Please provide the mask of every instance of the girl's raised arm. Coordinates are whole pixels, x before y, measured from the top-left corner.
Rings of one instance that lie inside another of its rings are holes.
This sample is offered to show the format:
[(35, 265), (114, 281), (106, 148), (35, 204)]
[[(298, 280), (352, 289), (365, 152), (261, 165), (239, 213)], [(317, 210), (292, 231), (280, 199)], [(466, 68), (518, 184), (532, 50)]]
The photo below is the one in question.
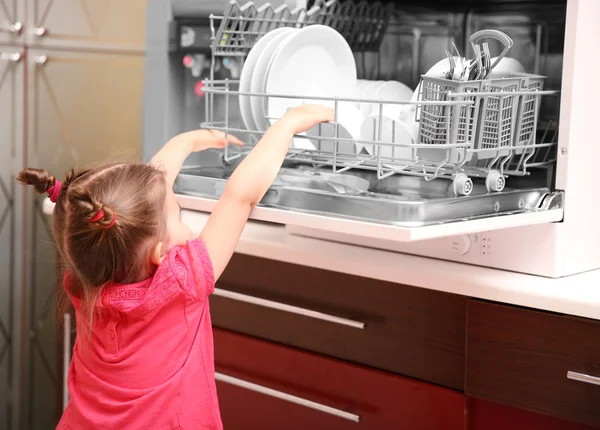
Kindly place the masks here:
[(160, 168), (165, 170), (168, 185), (172, 187), (185, 159), (193, 152), (199, 152), (211, 148), (223, 148), (229, 143), (242, 146), (243, 142), (231, 135), (226, 136), (223, 132), (212, 130), (196, 130), (180, 134), (174, 137), (162, 147), (160, 151), (153, 157), (150, 163)]
[(243, 229), (252, 209), (259, 203), (275, 179), (287, 153), (290, 144), (294, 135), (305, 131), (322, 122), (332, 122), (335, 116), (332, 109), (318, 105), (303, 105), (289, 111), (267, 131), (255, 147), (239, 165), (230, 178), (223, 194), (212, 213), (205, 227), (200, 235), (206, 246), (213, 265), (215, 280), (219, 278), (229, 261), (234, 251)]

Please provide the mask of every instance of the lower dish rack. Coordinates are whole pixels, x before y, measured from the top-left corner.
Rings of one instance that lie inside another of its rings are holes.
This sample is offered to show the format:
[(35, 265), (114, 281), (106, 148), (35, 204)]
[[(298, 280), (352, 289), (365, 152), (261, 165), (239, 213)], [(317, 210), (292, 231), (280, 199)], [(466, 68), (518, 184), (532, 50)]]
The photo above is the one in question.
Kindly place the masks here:
[[(290, 105), (311, 102), (329, 105), (334, 109), (336, 119), (333, 123), (315, 127), (305, 135), (295, 136), (294, 142), (307, 141), (313, 148), (291, 146), (286, 159), (290, 162), (321, 168), (327, 167), (333, 174), (359, 170), (374, 171), (378, 180), (394, 175), (418, 176), (428, 181), (440, 178), (451, 179), (455, 196), (468, 195), (473, 191), (473, 178), (484, 178), (487, 192), (503, 191), (508, 176), (529, 176), (531, 169), (552, 166), (555, 160), (558, 131), (555, 121), (546, 122), (541, 134), (536, 133), (538, 122), (537, 115), (542, 97), (556, 97), (557, 91), (541, 91), (543, 77), (525, 74), (504, 74), (488, 80), (460, 82), (423, 75), (418, 100), (406, 102), (386, 102), (370, 99), (326, 98), (244, 92), (236, 90), (240, 82), (233, 80), (205, 81), (207, 119), (200, 126), (238, 135), (251, 136), (249, 145), (241, 150), (226, 148), (222, 159), (228, 163), (244, 155), (263, 134), (263, 130), (250, 130), (229, 119), (233, 117), (229, 111), (233, 98), (243, 97), (260, 98), (266, 102), (271, 98), (290, 99)], [(342, 137), (338, 113), (344, 105), (366, 104), (371, 104), (376, 115), (371, 139)], [(391, 109), (413, 127), (412, 138), (408, 141), (397, 142), (395, 132), (385, 134), (383, 130), (386, 114)], [(218, 97), (225, 109), (221, 118), (215, 119), (213, 105)], [(360, 152), (347, 151), (352, 145), (363, 148)], [(278, 118), (265, 118), (270, 123)]]

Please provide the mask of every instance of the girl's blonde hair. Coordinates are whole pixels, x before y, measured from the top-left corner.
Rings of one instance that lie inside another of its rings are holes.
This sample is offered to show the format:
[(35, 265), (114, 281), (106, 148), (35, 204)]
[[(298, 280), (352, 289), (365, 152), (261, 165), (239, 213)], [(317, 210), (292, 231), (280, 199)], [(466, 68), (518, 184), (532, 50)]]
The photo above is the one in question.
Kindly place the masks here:
[[(24, 184), (32, 185), (38, 193), (50, 193), (56, 204), (53, 215), (53, 232), (63, 272), (68, 269), (70, 293), (82, 301), (82, 313), (91, 333), (97, 302), (105, 285), (111, 282), (120, 283), (133, 283), (151, 276), (154, 269), (151, 265), (148, 257), (155, 244), (165, 239), (166, 231), (166, 218), (164, 210), (166, 191), (165, 174), (155, 167), (147, 164), (110, 164), (97, 168), (79, 171), (71, 170), (62, 184), (43, 169), (26, 168), (19, 173), (17, 180)], [(62, 314), (70, 305), (63, 288), (59, 288), (59, 302), (58, 311)]]

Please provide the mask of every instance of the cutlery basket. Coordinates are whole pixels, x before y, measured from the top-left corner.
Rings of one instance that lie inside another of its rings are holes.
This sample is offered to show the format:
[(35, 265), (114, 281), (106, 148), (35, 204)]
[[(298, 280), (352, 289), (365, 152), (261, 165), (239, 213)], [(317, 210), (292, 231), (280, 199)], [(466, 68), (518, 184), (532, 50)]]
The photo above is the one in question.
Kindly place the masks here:
[[(488, 79), (475, 81), (456, 81), (438, 77), (423, 75), (418, 97), (420, 101), (465, 101), (471, 104), (449, 106), (441, 104), (418, 105), (417, 112), (419, 123), (418, 143), (424, 145), (437, 145), (460, 144), (467, 146), (466, 161), (494, 158), (509, 154), (511, 149), (522, 152), (525, 147), (534, 143), (540, 96), (533, 92), (543, 90), (544, 77), (530, 74), (498, 74)], [(440, 151), (425, 148), (418, 151), (419, 156), (426, 159), (440, 157)], [(457, 162), (462, 153), (456, 150), (450, 162)]]

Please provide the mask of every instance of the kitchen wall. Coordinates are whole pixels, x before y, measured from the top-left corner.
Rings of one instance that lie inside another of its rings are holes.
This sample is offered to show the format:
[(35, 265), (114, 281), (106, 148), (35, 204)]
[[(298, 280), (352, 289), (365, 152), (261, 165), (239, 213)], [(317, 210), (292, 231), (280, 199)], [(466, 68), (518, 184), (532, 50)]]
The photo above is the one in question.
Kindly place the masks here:
[(140, 155), (142, 122), (142, 96), (145, 32), (145, 0), (0, 0), (0, 429), (52, 429), (60, 415), (61, 367), (54, 301), (56, 282), (56, 258), (51, 236), (49, 218), (42, 213), (42, 198), (14, 183), (15, 174), (24, 166), (44, 167), (61, 179), (70, 167), (101, 163), (109, 160), (138, 159)]

